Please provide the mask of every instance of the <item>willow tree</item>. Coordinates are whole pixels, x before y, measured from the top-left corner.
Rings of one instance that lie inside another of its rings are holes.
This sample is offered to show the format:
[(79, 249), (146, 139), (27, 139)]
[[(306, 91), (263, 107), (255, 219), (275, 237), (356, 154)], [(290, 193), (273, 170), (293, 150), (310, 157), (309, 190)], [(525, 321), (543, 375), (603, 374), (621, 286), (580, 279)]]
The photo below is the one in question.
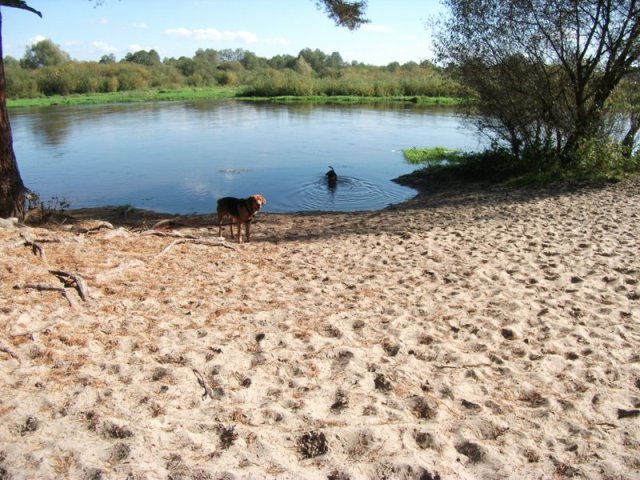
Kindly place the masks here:
[[(6, 103), (6, 86), (4, 70), (2, 43), (2, 7), (16, 8), (32, 12), (42, 17), (41, 13), (31, 7), (24, 0), (0, 0), (0, 218), (16, 216), (20, 218), (24, 217), (26, 190), (21, 177), (13, 148), (12, 136)], [(316, 4), (319, 8), (323, 8), (326, 14), (339, 25), (353, 30), (368, 21), (364, 16), (367, 1), (324, 0), (316, 0)], [(105, 0), (93, 0), (97, 4), (103, 4)]]
[(462, 82), (478, 93), (477, 106), (482, 114), (478, 126), (495, 139), (510, 146), (516, 157), (529, 148), (555, 151), (563, 161), (569, 161), (582, 141), (611, 139), (610, 132), (606, 131), (608, 108), (612, 94), (636, 69), (640, 56), (640, 0), (443, 0), (449, 12), (436, 38), (441, 60), (455, 67)]

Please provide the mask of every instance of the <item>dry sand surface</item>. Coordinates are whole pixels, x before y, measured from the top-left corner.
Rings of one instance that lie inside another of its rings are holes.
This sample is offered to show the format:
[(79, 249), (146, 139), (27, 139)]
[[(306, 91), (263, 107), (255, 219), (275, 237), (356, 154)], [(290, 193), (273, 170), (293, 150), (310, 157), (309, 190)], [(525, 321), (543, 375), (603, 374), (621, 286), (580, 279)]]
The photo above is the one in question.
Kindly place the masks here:
[(0, 479), (435, 479), (640, 478), (640, 180), (597, 187), (520, 191), (497, 187), (449, 187), (381, 212), (295, 215), (260, 214), (253, 227), (252, 243), (238, 244), (197, 219), (157, 231), (86, 220), (67, 226), (0, 227)]

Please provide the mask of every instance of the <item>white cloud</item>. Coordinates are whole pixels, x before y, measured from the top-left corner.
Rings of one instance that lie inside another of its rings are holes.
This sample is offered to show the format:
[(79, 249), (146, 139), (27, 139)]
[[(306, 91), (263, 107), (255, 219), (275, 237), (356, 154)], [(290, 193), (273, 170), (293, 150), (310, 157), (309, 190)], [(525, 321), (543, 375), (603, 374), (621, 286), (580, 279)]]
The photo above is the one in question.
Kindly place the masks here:
[(173, 29), (168, 29), (164, 31), (164, 34), (172, 36), (176, 36), (187, 37), (192, 36), (192, 32), (189, 30), (185, 28), (175, 28)]
[(363, 31), (379, 33), (392, 33), (393, 29), (387, 26), (378, 24), (365, 24), (360, 27)]
[(37, 35), (28, 39), (28, 45), (34, 45), (42, 41), (47, 39), (48, 38), (42, 35)]
[(282, 37), (268, 38), (261, 38), (255, 33), (243, 30), (233, 31), (226, 30), (222, 31), (214, 28), (198, 29), (191, 30), (186, 28), (181, 27), (179, 28), (166, 29), (164, 32), (165, 35), (174, 36), (199, 40), (238, 42), (248, 44), (267, 43), (265, 44), (283, 45), (288, 43), (287, 39)]
[(98, 23), (102, 25), (106, 25), (109, 24), (109, 19), (105, 17), (102, 17), (98, 19)]
[(149, 28), (147, 23), (143, 22), (137, 22), (132, 24), (133, 27), (139, 29), (145, 30)]
[(117, 48), (104, 42), (100, 41), (94, 41), (92, 44), (94, 48), (96, 48), (99, 52), (107, 54), (114, 53), (115, 53), (119, 50)]

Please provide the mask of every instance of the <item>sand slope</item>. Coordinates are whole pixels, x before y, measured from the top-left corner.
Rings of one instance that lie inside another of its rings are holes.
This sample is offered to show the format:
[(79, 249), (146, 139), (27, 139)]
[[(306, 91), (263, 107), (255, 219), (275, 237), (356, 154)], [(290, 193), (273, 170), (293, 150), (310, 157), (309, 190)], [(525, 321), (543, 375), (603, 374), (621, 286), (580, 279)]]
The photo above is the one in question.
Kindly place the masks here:
[(342, 479), (640, 478), (640, 181), (631, 180), (598, 188), (522, 191), (493, 187), (444, 190), (381, 212), (301, 215), (259, 214), (249, 245), (217, 238), (217, 229), (195, 226), (153, 234), (130, 228), (100, 228), (96, 221), (62, 229), (0, 227), (0, 478)]

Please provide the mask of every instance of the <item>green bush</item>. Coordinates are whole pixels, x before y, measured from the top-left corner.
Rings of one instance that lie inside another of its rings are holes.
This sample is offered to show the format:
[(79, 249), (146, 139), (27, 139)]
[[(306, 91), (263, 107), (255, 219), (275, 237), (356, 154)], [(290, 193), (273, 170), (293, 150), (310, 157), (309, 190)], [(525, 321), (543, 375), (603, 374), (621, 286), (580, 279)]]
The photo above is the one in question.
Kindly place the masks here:
[(607, 140), (593, 138), (584, 140), (578, 145), (572, 166), (578, 174), (589, 176), (612, 178), (616, 178), (628, 173), (640, 171), (640, 152), (630, 153), (627, 148), (620, 143)]

